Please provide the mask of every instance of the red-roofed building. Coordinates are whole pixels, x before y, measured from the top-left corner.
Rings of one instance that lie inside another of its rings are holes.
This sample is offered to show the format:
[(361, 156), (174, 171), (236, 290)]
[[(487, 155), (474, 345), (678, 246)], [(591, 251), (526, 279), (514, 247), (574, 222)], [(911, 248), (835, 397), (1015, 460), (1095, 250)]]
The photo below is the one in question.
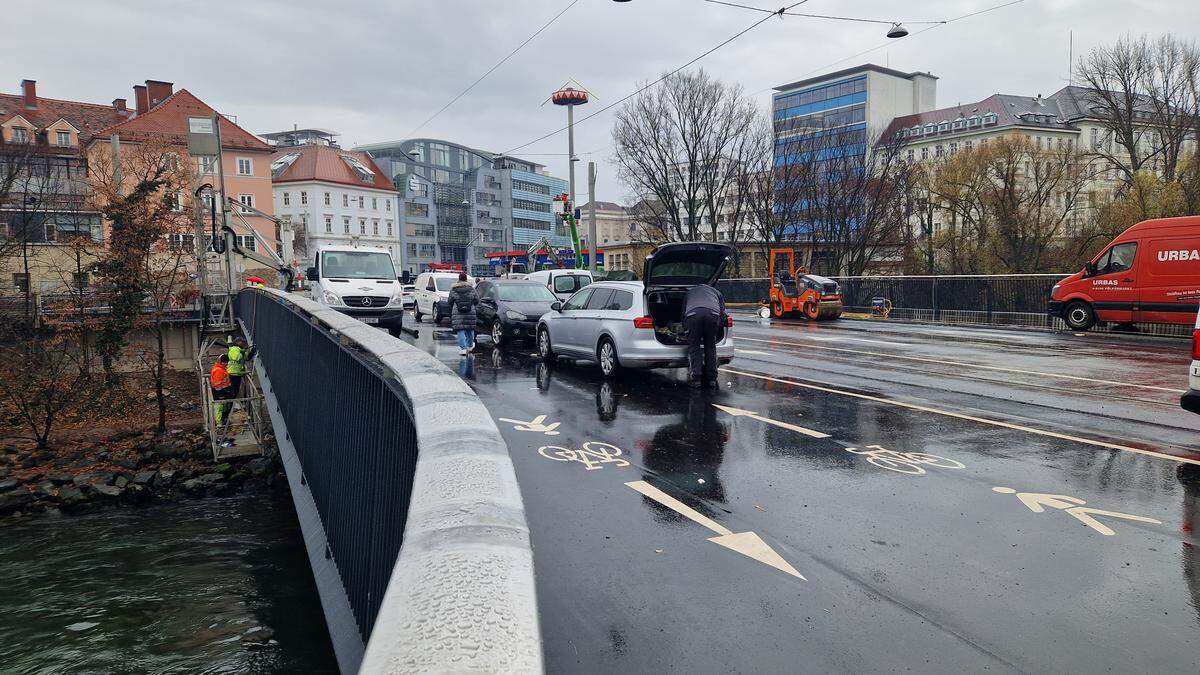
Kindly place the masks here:
[[(137, 111), (135, 115), (97, 131), (88, 146), (89, 154), (110, 152), (110, 136), (119, 136), (121, 149), (151, 141), (167, 143), (178, 148), (181, 154), (187, 157), (189, 124), (192, 119), (210, 120), (215, 110), (186, 89), (174, 91), (172, 83), (147, 79), (145, 85), (134, 86)], [(272, 149), (270, 145), (239, 126), (227, 117), (220, 115), (221, 153), (226, 195), (269, 216), (273, 214), (270, 165)], [(272, 218), (255, 215), (251, 210), (238, 210), (229, 222), (237, 233), (240, 247), (258, 250), (262, 245), (250, 232), (251, 227), (274, 249), (278, 249), (280, 233)], [(215, 156), (188, 157), (196, 172), (197, 184), (219, 182)], [(190, 195), (182, 195), (185, 209)]]
[[(0, 93), (0, 180), (0, 238), (6, 239), (5, 257), (0, 260), (0, 294), (59, 292), (67, 285), (85, 286), (91, 283), (86, 268), (105, 237), (100, 214), (87, 203), (87, 165), (83, 150), (99, 130), (124, 121), (134, 114), (121, 98), (106, 105), (39, 97), (35, 80), (26, 79), (19, 84), (19, 93)], [(89, 242), (95, 246), (62, 246), (67, 240)]]
[(263, 135), (281, 142), (273, 156), (272, 166), (275, 214), (282, 220), (290, 222), (296, 235), (294, 248), (297, 259), (309, 260), (321, 246), (358, 244), (389, 250), (397, 268), (402, 269), (403, 247), (398, 223), (399, 193), (390, 180), (366, 152), (348, 151), (336, 146), (333, 133), (316, 129)]

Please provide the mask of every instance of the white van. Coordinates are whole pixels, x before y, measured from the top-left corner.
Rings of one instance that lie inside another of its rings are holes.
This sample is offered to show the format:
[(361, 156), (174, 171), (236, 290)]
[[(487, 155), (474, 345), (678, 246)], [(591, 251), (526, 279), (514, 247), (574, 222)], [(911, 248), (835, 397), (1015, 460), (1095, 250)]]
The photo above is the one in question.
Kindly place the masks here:
[(329, 246), (319, 249), (314, 257), (314, 264), (306, 270), (305, 276), (310, 288), (311, 298), (316, 302), (351, 316), (363, 322), (385, 328), (394, 334), (398, 334), (402, 326), (403, 312), (403, 297), (393, 261), (388, 251), (379, 248), (344, 246)]
[[(414, 284), (413, 296), (414, 302), (414, 312), (416, 321), (420, 322), (423, 316), (429, 315), (435, 324), (450, 317), (449, 302), (449, 291), (458, 281), (459, 272), (445, 271), (436, 271), (419, 273)], [(474, 279), (468, 276), (468, 281), (474, 284)]]
[(545, 285), (563, 302), (577, 291), (591, 284), (593, 280), (590, 271), (581, 269), (551, 269), (529, 273), (525, 278), (530, 281), (536, 281)]

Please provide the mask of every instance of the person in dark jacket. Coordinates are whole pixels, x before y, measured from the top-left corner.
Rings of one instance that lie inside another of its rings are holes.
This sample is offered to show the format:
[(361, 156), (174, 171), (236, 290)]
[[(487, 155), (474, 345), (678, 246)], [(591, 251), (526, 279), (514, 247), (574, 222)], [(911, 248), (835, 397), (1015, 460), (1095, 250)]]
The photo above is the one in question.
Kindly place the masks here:
[(474, 287), (468, 282), (466, 273), (460, 273), (458, 281), (449, 292), (449, 303), (451, 307), (451, 326), (457, 332), (460, 355), (465, 355), (475, 346), (476, 308), (478, 297)]
[(685, 300), (684, 325), (688, 342), (689, 372), (689, 386), (693, 388), (704, 386), (717, 387), (717, 366), (716, 343), (721, 324), (725, 321), (725, 305), (721, 293), (714, 287), (704, 284), (699, 284), (688, 289)]

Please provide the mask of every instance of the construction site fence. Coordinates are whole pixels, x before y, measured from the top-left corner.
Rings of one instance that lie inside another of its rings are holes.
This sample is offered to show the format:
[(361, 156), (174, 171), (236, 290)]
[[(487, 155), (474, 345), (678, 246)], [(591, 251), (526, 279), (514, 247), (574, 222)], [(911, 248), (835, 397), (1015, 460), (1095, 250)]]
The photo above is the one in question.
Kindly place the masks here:
[[(1068, 330), (1062, 319), (1048, 315), (1047, 308), (1053, 286), (1070, 274), (1014, 274), (1010, 275), (933, 275), (911, 276), (891, 275), (830, 277), (841, 285), (845, 312), (864, 314), (883, 319), (882, 307), (887, 307), (887, 319), (954, 325), (969, 324)], [(728, 303), (757, 303), (766, 301), (770, 291), (770, 280), (765, 278), (723, 279), (717, 283)], [(1137, 324), (1132, 328), (1140, 333), (1167, 336), (1184, 336), (1192, 334), (1190, 326), (1154, 324)], [(1102, 324), (1092, 330), (1130, 330), (1129, 326)]]

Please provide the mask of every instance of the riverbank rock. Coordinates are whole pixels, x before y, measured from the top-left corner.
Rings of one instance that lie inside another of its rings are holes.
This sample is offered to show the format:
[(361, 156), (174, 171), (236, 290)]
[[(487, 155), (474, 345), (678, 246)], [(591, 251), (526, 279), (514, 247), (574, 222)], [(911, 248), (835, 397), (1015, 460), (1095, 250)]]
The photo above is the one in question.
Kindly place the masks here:
[(220, 473), (209, 473), (184, 481), (183, 486), (184, 490), (192, 494), (203, 494), (216, 488), (224, 482), (225, 477)]
[(0, 493), (0, 515), (7, 514), (25, 507), (32, 503), (34, 499), (33, 495), (24, 489), (16, 489)]

